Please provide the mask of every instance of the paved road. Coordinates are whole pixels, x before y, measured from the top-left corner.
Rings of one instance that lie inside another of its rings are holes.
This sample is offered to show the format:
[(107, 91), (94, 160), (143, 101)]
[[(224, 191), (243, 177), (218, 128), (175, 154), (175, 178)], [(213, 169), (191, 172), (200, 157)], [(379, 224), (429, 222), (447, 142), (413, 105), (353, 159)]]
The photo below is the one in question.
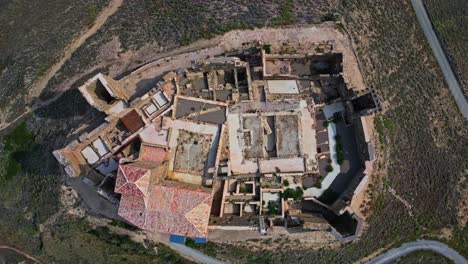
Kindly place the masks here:
[(440, 67), (443, 73), (444, 77), (455, 100), (458, 106), (464, 117), (468, 120), (468, 103), (446, 56), (436, 35), (434, 31), (430, 20), (427, 14), (422, 0), (412, 0), (412, 4), (415, 11), (420, 24), (429, 43)]
[(180, 253), (184, 256), (188, 257), (200, 263), (213, 264), (225, 264), (225, 262), (216, 259), (206, 255), (198, 251), (188, 247), (184, 245), (173, 243), (169, 243), (169, 246)]
[(399, 258), (408, 254), (415, 251), (424, 250), (429, 250), (440, 254), (452, 260), (457, 264), (468, 264), (468, 261), (456, 251), (448, 247), (447, 245), (437, 241), (425, 240), (418, 240), (413, 242), (403, 244), (401, 247), (392, 249), (368, 262), (367, 264), (386, 264), (391, 263)]

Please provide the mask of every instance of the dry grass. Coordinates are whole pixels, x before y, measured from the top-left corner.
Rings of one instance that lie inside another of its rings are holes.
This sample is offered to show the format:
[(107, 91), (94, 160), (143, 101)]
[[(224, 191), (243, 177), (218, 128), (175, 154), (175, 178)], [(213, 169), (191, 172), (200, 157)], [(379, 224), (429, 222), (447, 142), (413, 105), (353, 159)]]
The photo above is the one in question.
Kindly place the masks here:
[(464, 89), (465, 96), (468, 96), (468, 62), (467, 58), (468, 48), (466, 35), (468, 35), (468, 18), (467, 14), (468, 6), (468, 1), (460, 0), (447, 0), (443, 1), (431, 0), (424, 0), (425, 5), (435, 30), (446, 52), (460, 82)]
[[(252, 255), (249, 248), (239, 247), (231, 248), (220, 245), (219, 255), (238, 263), (244, 263), (255, 258), (260, 262), (281, 258), (286, 262), (311, 263), (349, 263), (360, 259), (379, 249), (418, 238), (423, 234), (446, 227), (457, 227), (457, 207), (460, 197), (457, 191), (457, 185), (467, 166), (468, 154), (465, 149), (468, 144), (468, 131), (450, 93), (417, 21), (409, 0), (387, 1), (365, 0), (361, 1), (343, 0), (340, 4), (340, 12), (345, 22), (345, 27), (354, 40), (368, 86), (375, 88), (387, 106), (379, 118), (381, 122), (378, 129), (385, 144), (380, 145), (379, 152), (381, 153), (376, 176), (380, 181), (373, 181), (370, 190), (372, 212), (368, 219), (368, 228), (360, 240), (336, 250), (328, 250), (301, 252), (258, 252)], [(467, 229), (455, 228), (455, 236), (447, 242), (463, 254), (467, 254), (464, 237)], [(410, 215), (407, 205), (412, 209)], [(394, 189), (394, 195), (388, 191)]]
[(64, 0), (47, 0), (31, 1), (23, 0), (17, 1), (8, 0), (0, 2), (0, 60), (0, 122), (12, 119), (20, 114), (29, 103), (26, 99), (31, 83), (45, 73), (48, 69), (59, 56), (62, 51), (77, 34), (91, 23), (96, 15), (107, 2), (106, 0)]

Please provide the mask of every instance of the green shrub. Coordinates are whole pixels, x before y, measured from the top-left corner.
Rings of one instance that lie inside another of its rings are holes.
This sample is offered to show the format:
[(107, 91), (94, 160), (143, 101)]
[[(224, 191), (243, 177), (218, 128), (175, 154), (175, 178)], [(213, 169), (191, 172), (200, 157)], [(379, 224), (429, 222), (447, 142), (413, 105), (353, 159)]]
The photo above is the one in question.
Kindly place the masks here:
[(334, 22), (339, 21), (340, 18), (339, 15), (333, 12), (328, 12), (330, 13), (327, 13), (321, 17), (321, 21), (324, 22), (328, 21), (332, 21)]
[(191, 238), (186, 238), (185, 243), (185, 245), (191, 248), (196, 248), (197, 244), (195, 244), (195, 240)]
[(267, 206), (268, 210), (268, 214), (275, 215), (277, 215), (279, 211), (278, 209), (278, 205), (277, 203), (273, 201), (269, 201)]
[(296, 18), (294, 14), (294, 1), (292, 0), (282, 0), (281, 4), (280, 5), (280, 15), (275, 17), (271, 20), (273, 26), (280, 26), (292, 24), (296, 21)]
[(341, 152), (337, 152), (337, 163), (340, 165), (342, 165), (344, 161), (344, 155), (343, 151), (339, 151)]
[(111, 221), (110, 225), (123, 228), (126, 229), (134, 231), (138, 230), (140, 229), (123, 221), (112, 220), (112, 223)]
[(296, 187), (296, 189), (294, 189), (288, 188), (283, 191), (282, 197), (285, 199), (293, 198), (295, 200), (301, 199), (303, 196), (303, 191), (300, 187)]
[(319, 181), (315, 182), (314, 187), (317, 188), (321, 189), (322, 186), (321, 181), (320, 179)]
[(86, 12), (87, 16), (88, 24), (92, 24), (94, 21), (97, 15), (98, 11), (96, 5), (92, 3), (88, 3), (86, 7)]
[(19, 162), (22, 158), (28, 155), (27, 153), (37, 145), (34, 141), (32, 133), (28, 129), (25, 123), (23, 123), (20, 125), (10, 133), (3, 138), (4, 144), (3, 154), (0, 158), (0, 185), (14, 176), (21, 170), (21, 165)]
[(296, 191), (295, 194), (296, 194), (295, 197), (296, 195), (295, 199), (302, 199), (303, 195), (303, 190), (302, 188), (298, 186), (295, 191)]
[(343, 146), (341, 140), (341, 136), (337, 134), (335, 137), (336, 141), (336, 148), (335, 148), (337, 155), (337, 163), (341, 165), (344, 161), (344, 155)]

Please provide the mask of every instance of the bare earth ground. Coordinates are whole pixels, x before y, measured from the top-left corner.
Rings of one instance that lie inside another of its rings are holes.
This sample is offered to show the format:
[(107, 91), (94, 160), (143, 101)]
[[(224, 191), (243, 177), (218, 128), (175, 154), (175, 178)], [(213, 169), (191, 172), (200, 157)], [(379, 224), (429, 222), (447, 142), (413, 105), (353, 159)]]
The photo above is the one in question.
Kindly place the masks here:
[(139, 84), (142, 80), (153, 79), (168, 71), (174, 70), (180, 68), (190, 67), (193, 61), (215, 56), (223, 53), (253, 46), (263, 43), (271, 44), (273, 52), (281, 50), (283, 42), (287, 44), (299, 53), (310, 52), (312, 45), (317, 42), (329, 41), (333, 41), (335, 45), (335, 51), (343, 52), (344, 56), (343, 69), (344, 67), (344, 77), (350, 87), (354, 87), (360, 90), (365, 87), (361, 73), (355, 56), (348, 38), (336, 29), (333, 24), (324, 24), (319, 26), (301, 27), (273, 29), (274, 28), (266, 28), (250, 30), (236, 30), (214, 38), (210, 40), (202, 40), (182, 49), (196, 50), (191, 52), (173, 56), (163, 60), (159, 60), (148, 64), (129, 75), (124, 78), (126, 85), (131, 89), (132, 87), (137, 88)]
[(45, 74), (32, 85), (32, 88), (29, 92), (29, 99), (39, 96), (51, 78), (59, 71), (62, 66), (81, 45), (92, 35), (97, 32), (110, 16), (116, 12), (118, 8), (123, 4), (123, 0), (112, 0), (109, 4), (98, 16), (94, 22), (91, 28), (90, 28), (84, 32), (67, 47), (63, 53), (59, 61), (52, 65)]
[[(222, 54), (226, 52), (244, 48), (261, 43), (271, 43), (273, 51), (280, 50), (283, 43), (287, 43), (298, 52), (307, 52), (315, 42), (334, 41), (335, 51), (343, 52), (344, 56), (343, 66), (344, 70), (344, 77), (350, 86), (360, 90), (365, 88), (359, 66), (348, 37), (336, 29), (335, 25), (330, 23), (317, 26), (285, 28), (276, 29), (272, 28), (266, 28), (250, 30), (235, 30), (208, 40), (199, 40), (190, 45), (165, 53), (160, 53), (155, 56), (153, 52), (156, 47), (147, 46), (136, 52), (128, 51), (123, 54), (117, 55), (121, 50), (119, 41), (115, 39), (101, 49), (102, 60), (113, 58), (113, 62), (109, 70), (110, 76), (115, 76), (127, 68), (132, 60), (154, 61), (142, 67), (131, 74), (124, 79), (129, 89), (146, 88), (152, 87), (141, 87), (155, 85), (155, 79), (166, 72), (176, 69), (190, 67), (193, 61)], [(50, 69), (31, 91), (30, 95), (36, 96), (43, 90), (47, 83), (61, 67), (66, 60), (83, 42), (88, 37), (98, 30), (103, 20), (115, 12), (122, 0), (116, 0), (99, 16), (100, 20), (90, 30), (86, 32), (68, 48), (62, 59)], [(14, 124), (27, 114), (42, 106), (48, 105), (56, 100), (75, 82), (103, 65), (98, 64), (76, 76), (72, 76), (66, 81), (58, 86), (56, 96), (44, 101), (39, 100), (37, 104), (10, 123), (0, 123), (0, 131)]]
[(289, 248), (297, 250), (304, 250), (319, 249), (325, 247), (332, 247), (332, 248), (340, 246), (340, 243), (327, 231), (321, 231), (293, 233), (289, 233), (283, 228), (279, 228), (275, 227), (273, 230), (269, 230), (268, 234), (263, 236), (259, 234), (258, 230), (241, 230), (243, 231), (235, 230), (231, 231), (223, 230), (210, 230), (209, 237), (210, 241), (218, 243), (242, 246), (241, 245), (257, 250), (275, 250), (279, 244), (283, 244), (282, 247), (283, 250)]
[[(47, 84), (62, 67), (63, 65), (72, 55), (87, 39), (98, 31), (111, 15), (115, 13), (122, 4), (124, 0), (111, 0), (109, 4), (96, 18), (92, 26), (85, 31), (66, 48), (58, 61), (49, 68), (46, 73), (32, 84), (28, 96), (27, 101), (30, 101), (39, 96), (47, 85)], [(40, 107), (48, 104), (55, 100), (49, 100), (44, 102), (40, 101), (31, 107), (28, 107), (25, 112), (20, 115), (14, 120), (8, 123), (4, 123), (5, 121), (0, 119), (0, 130), (1, 130), (9, 126), (10, 124), (14, 124), (24, 116)]]

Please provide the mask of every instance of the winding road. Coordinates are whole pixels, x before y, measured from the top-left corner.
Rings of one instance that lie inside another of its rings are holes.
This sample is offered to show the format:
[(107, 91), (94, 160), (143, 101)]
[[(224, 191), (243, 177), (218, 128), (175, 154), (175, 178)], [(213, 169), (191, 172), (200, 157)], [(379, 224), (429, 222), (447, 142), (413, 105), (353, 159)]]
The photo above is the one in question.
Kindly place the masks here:
[(172, 249), (177, 251), (183, 255), (184, 256), (196, 261), (200, 263), (213, 264), (225, 264), (225, 262), (216, 259), (206, 255), (198, 251), (188, 247), (184, 245), (173, 243), (169, 243), (169, 245)]
[(468, 264), (468, 261), (456, 251), (447, 246), (447, 245), (437, 241), (427, 240), (417, 240), (417, 241), (406, 243), (401, 246), (402, 247), (392, 249), (368, 262), (367, 264), (386, 264), (391, 263), (399, 258), (404, 256), (415, 251), (424, 250), (429, 250), (440, 254), (452, 260), (457, 264)]
[(412, 4), (417, 16), (419, 22), (430, 45), (438, 63), (443, 73), (443, 75), (456, 102), (459, 108), (466, 120), (468, 120), (468, 103), (458, 82), (456, 76), (453, 71), (435, 32), (434, 31), (430, 20), (428, 16), (422, 0), (412, 0)]

